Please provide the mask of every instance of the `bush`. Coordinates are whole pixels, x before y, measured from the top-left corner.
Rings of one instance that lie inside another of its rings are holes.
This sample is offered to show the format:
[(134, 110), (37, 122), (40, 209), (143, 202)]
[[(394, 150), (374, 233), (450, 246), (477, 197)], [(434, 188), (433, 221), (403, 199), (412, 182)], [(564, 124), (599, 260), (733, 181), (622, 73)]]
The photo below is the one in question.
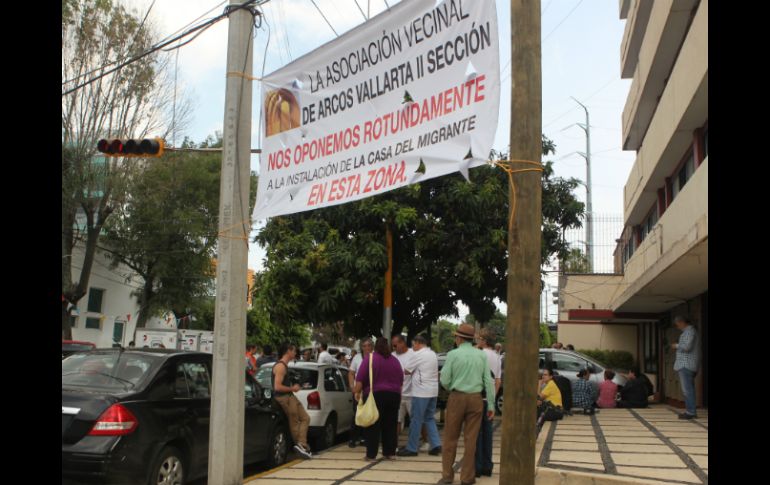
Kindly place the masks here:
[(552, 334), (549, 330), (547, 324), (543, 323), (540, 323), (540, 348), (550, 348), (552, 344), (555, 340), (552, 338)]
[(621, 370), (626, 371), (635, 366), (635, 362), (632, 354), (628, 351), (606, 350), (595, 349), (591, 350), (581, 349), (578, 352), (588, 356), (614, 370)]

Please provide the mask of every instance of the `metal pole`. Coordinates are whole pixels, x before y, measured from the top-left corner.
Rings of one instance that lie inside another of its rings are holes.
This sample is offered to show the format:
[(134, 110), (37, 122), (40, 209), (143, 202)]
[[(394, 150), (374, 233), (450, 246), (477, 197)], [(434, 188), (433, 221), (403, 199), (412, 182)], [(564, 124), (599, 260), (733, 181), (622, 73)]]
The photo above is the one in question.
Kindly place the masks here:
[(388, 268), (385, 275), (384, 302), (383, 322), (382, 333), (389, 343), (391, 339), (392, 323), (392, 287), (393, 265), (393, 238), (390, 224), (386, 224), (386, 242), (388, 262)]
[(576, 99), (572, 97), (585, 111), (586, 115), (586, 123), (584, 129), (586, 133), (586, 139), (587, 147), (585, 157), (587, 166), (586, 187), (586, 253), (588, 261), (589, 273), (593, 272), (593, 255), (594, 251), (593, 236), (592, 190), (591, 189), (591, 160), (590, 137), (590, 123), (589, 112), (586, 106), (581, 103)]
[[(512, 174), (515, 187), (511, 187), (510, 197), (516, 200), (514, 218), (508, 232), (508, 265), (506, 355), (504, 378), (504, 406), (502, 422), (501, 465), (500, 484), (535, 485), (536, 399), (537, 360), (539, 343), (538, 313), (539, 309), (542, 207), (541, 202), (541, 172), (530, 171)], [(510, 159), (540, 162), (542, 154), (541, 0), (511, 0), (511, 62), (512, 80), (510, 140), (511, 144)], [(520, 164), (513, 168), (525, 168)]]
[[(220, 189), (219, 232), (216, 274), (215, 343), (213, 358), (213, 370), (210, 420), (208, 478), (208, 485), (241, 485), (243, 481), (243, 459), (245, 404), (244, 386), (245, 372), (243, 354), (246, 337), (246, 293), (242, 290), (247, 281), (248, 236), (250, 231), (250, 218), (248, 211), (251, 127), (252, 87), (248, 78), (252, 73), (253, 16), (248, 9), (238, 9), (231, 12), (229, 18), (226, 95), (224, 118), (222, 167)], [(230, 0), (230, 7), (240, 4), (242, 0)]]

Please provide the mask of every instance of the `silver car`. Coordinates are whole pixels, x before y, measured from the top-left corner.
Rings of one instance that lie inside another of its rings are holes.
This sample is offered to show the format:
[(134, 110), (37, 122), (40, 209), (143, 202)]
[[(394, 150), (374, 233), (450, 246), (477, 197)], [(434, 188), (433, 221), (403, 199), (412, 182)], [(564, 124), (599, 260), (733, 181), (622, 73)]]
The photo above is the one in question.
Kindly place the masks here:
[[(553, 369), (557, 375), (565, 376), (571, 383), (578, 380), (577, 374), (582, 369), (589, 369), (591, 373), (590, 381), (598, 394), (598, 385), (604, 381), (604, 372), (608, 367), (592, 358), (578, 352), (573, 351), (549, 348), (541, 348), (539, 351), (539, 373), (541, 374), (546, 367)], [(503, 399), (503, 388), (502, 384), (497, 395), (495, 405), (498, 413), (502, 413)], [(625, 385), (627, 381), (626, 377), (622, 375), (616, 370), (613, 382), (619, 386)], [(506, 356), (503, 353), (503, 363)], [(505, 369), (503, 365), (503, 374)]]
[[(604, 372), (607, 366), (586, 355), (573, 351), (548, 348), (540, 348), (539, 353), (539, 373), (541, 374), (546, 367), (552, 368), (557, 375), (564, 376), (572, 382), (577, 381), (577, 373), (582, 369), (588, 368), (591, 372), (590, 381), (598, 392), (598, 386), (604, 379)], [(497, 411), (501, 415), (503, 406), (503, 387), (502, 382), (494, 403)], [(616, 371), (613, 381), (619, 386), (623, 386), (627, 381), (626, 377)], [(443, 367), (447, 354), (439, 354), (439, 368)], [(503, 375), (505, 370), (505, 356), (503, 352)]]
[[(348, 368), (343, 366), (300, 361), (289, 363), (290, 376), (302, 387), (295, 395), (308, 413), (310, 420), (308, 435), (314, 439), (314, 449), (320, 449), (327, 448), (333, 445), (337, 435), (350, 430), (355, 418), (354, 398), (348, 382)], [(256, 377), (262, 387), (266, 389), (272, 389), (272, 368), (275, 363), (266, 363), (259, 368)]]

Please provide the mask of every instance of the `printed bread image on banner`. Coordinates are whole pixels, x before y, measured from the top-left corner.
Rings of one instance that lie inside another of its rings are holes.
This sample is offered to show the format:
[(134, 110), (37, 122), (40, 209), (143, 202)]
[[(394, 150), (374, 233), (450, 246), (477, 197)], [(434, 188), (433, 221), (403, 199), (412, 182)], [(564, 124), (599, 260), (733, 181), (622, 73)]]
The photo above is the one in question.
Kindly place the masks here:
[(492, 0), (404, 0), (324, 45), (261, 78), (263, 124), (257, 197), (252, 217), (255, 221), (359, 200), (459, 171), (468, 179), (469, 169), (487, 163), (497, 128), (500, 109), (500, 70), (496, 3)]
[(264, 117), (265, 123), (266, 136), (268, 137), (282, 132), (300, 126), (300, 107), (298, 102), (294, 95), (287, 89), (270, 90), (264, 100), (265, 113)]

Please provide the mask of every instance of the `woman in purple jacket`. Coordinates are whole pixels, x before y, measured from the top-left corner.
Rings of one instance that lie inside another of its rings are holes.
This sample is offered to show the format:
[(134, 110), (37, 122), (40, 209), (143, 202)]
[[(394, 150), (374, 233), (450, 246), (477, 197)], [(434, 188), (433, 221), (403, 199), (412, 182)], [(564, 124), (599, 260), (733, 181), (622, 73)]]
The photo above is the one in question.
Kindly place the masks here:
[[(358, 400), (367, 398), (370, 391), (373, 391), (379, 417), (378, 421), (371, 426), (364, 429), (364, 436), (366, 443), (366, 461), (372, 461), (376, 459), (380, 441), (382, 438), (382, 450), (385, 457), (390, 460), (394, 460), (397, 446), (397, 421), (404, 375), (401, 365), (396, 357), (392, 356), (387, 340), (383, 337), (378, 337), (375, 344), (374, 352), (365, 357), (361, 363), (356, 376), (356, 383), (354, 391)], [(369, 358), (373, 358), (373, 377), (374, 385), (372, 390), (369, 379)]]

